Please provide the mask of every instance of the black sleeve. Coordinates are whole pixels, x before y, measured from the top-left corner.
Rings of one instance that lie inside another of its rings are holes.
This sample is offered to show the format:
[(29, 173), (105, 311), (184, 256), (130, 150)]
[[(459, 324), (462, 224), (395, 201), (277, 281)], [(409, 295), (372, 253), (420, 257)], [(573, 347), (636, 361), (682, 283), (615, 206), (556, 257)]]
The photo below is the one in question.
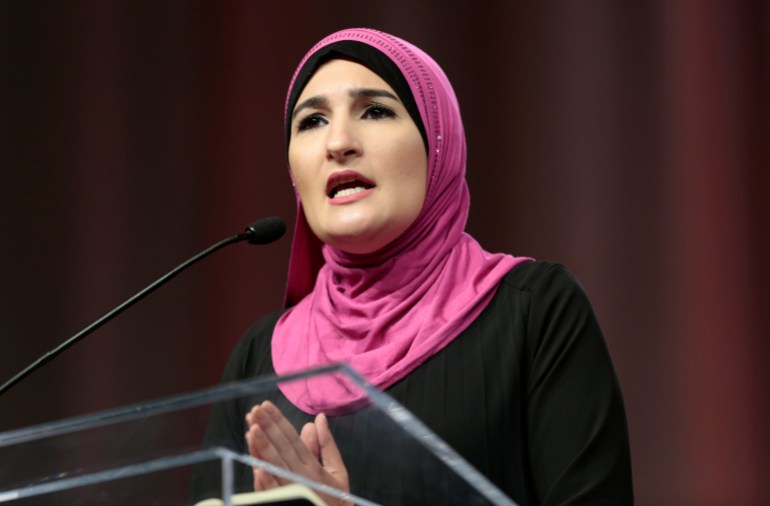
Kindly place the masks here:
[(539, 504), (547, 505), (584, 504), (633, 504), (630, 456), (626, 418), (620, 390), (605, 342), (589, 301), (581, 286), (565, 268), (554, 264), (541, 264), (539, 274), (530, 286), (531, 295), (527, 327), (527, 425), (532, 474)]
[[(270, 341), (275, 324), (281, 313), (277, 312), (268, 316), (250, 328), (233, 350), (223, 373), (221, 382), (226, 383), (259, 376), (272, 374), (272, 362), (270, 354)], [(243, 454), (248, 453), (244, 436), (246, 429), (245, 417), (248, 408), (241, 399), (218, 403), (213, 408), (202, 444), (202, 448), (225, 447)], [(190, 499), (191, 504), (204, 499), (221, 496), (220, 465), (217, 461), (198, 465), (193, 471)], [(236, 473), (235, 488), (237, 492), (251, 491), (248, 476), (241, 476), (245, 473)]]

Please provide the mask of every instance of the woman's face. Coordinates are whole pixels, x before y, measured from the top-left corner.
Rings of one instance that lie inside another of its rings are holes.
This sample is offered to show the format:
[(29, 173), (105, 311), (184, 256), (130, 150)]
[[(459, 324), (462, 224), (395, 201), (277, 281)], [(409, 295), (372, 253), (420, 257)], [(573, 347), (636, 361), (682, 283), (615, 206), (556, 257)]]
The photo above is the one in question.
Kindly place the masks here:
[(427, 157), (421, 135), (399, 98), (387, 83), (363, 65), (347, 60), (333, 60), (322, 65), (311, 78), (298, 99), (293, 112), (289, 150), (289, 164), (308, 224), (319, 239), (335, 248), (351, 253), (363, 254), (373, 252), (392, 242), (412, 224), (420, 212), (425, 197), (427, 180)]

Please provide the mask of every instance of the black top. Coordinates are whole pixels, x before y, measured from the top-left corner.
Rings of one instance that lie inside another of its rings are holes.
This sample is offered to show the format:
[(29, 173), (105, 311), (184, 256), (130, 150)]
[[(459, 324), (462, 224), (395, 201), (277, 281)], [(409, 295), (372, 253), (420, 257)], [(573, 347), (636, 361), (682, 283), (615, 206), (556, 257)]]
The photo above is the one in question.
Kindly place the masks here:
[[(605, 342), (587, 297), (574, 277), (560, 265), (544, 262), (524, 262), (506, 275), (489, 305), (475, 321), (450, 344), (385, 392), (402, 404), (519, 505), (592, 504), (633, 504), (629, 443), (625, 415), (620, 390)], [(254, 325), (237, 345), (224, 373), (223, 382), (274, 374), (270, 350), (271, 333), (281, 312), (275, 313)], [(244, 417), (252, 402), (233, 402), (215, 411), (206, 436), (207, 444), (225, 445), (246, 453)], [(404, 473), (361, 462), (362, 448), (349, 449), (337, 440), (349, 471), (354, 494), (360, 480), (366, 481), (367, 490), (377, 489), (370, 482), (379, 481), (390, 490), (398, 490)], [(197, 498), (217, 495), (219, 483), (208, 478), (204, 469), (198, 470), (194, 487)], [(281, 397), (273, 400), (297, 428), (312, 419)], [(236, 480), (238, 490), (249, 490), (253, 483), (250, 471), (246, 469)], [(388, 504), (402, 504), (410, 501), (383, 496), (380, 500)], [(375, 446), (383, 442), (371, 440), (366, 443)], [(426, 499), (417, 502), (440, 504)]]

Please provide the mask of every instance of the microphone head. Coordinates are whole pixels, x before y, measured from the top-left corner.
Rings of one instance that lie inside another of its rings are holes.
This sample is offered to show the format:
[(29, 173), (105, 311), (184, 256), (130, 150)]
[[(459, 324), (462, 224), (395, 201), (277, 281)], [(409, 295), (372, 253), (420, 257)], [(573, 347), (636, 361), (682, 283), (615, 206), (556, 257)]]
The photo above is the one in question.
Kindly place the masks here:
[(286, 228), (284, 221), (280, 217), (274, 216), (261, 219), (251, 224), (245, 229), (245, 233), (248, 237), (249, 244), (259, 245), (268, 244), (275, 241), (284, 235)]

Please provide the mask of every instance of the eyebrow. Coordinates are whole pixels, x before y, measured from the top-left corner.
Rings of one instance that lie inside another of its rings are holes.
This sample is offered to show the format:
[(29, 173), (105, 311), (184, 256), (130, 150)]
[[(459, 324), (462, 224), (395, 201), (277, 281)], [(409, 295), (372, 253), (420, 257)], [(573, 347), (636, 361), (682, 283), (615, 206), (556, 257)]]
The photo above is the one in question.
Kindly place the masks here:
[[(390, 98), (400, 103), (400, 99), (395, 95), (387, 90), (376, 88), (356, 88), (350, 90), (348, 94), (350, 98), (370, 98), (383, 97)], [(295, 108), (292, 114), (292, 119), (296, 118), (299, 112), (306, 108), (328, 105), (328, 100), (323, 96), (313, 96), (298, 104)]]

